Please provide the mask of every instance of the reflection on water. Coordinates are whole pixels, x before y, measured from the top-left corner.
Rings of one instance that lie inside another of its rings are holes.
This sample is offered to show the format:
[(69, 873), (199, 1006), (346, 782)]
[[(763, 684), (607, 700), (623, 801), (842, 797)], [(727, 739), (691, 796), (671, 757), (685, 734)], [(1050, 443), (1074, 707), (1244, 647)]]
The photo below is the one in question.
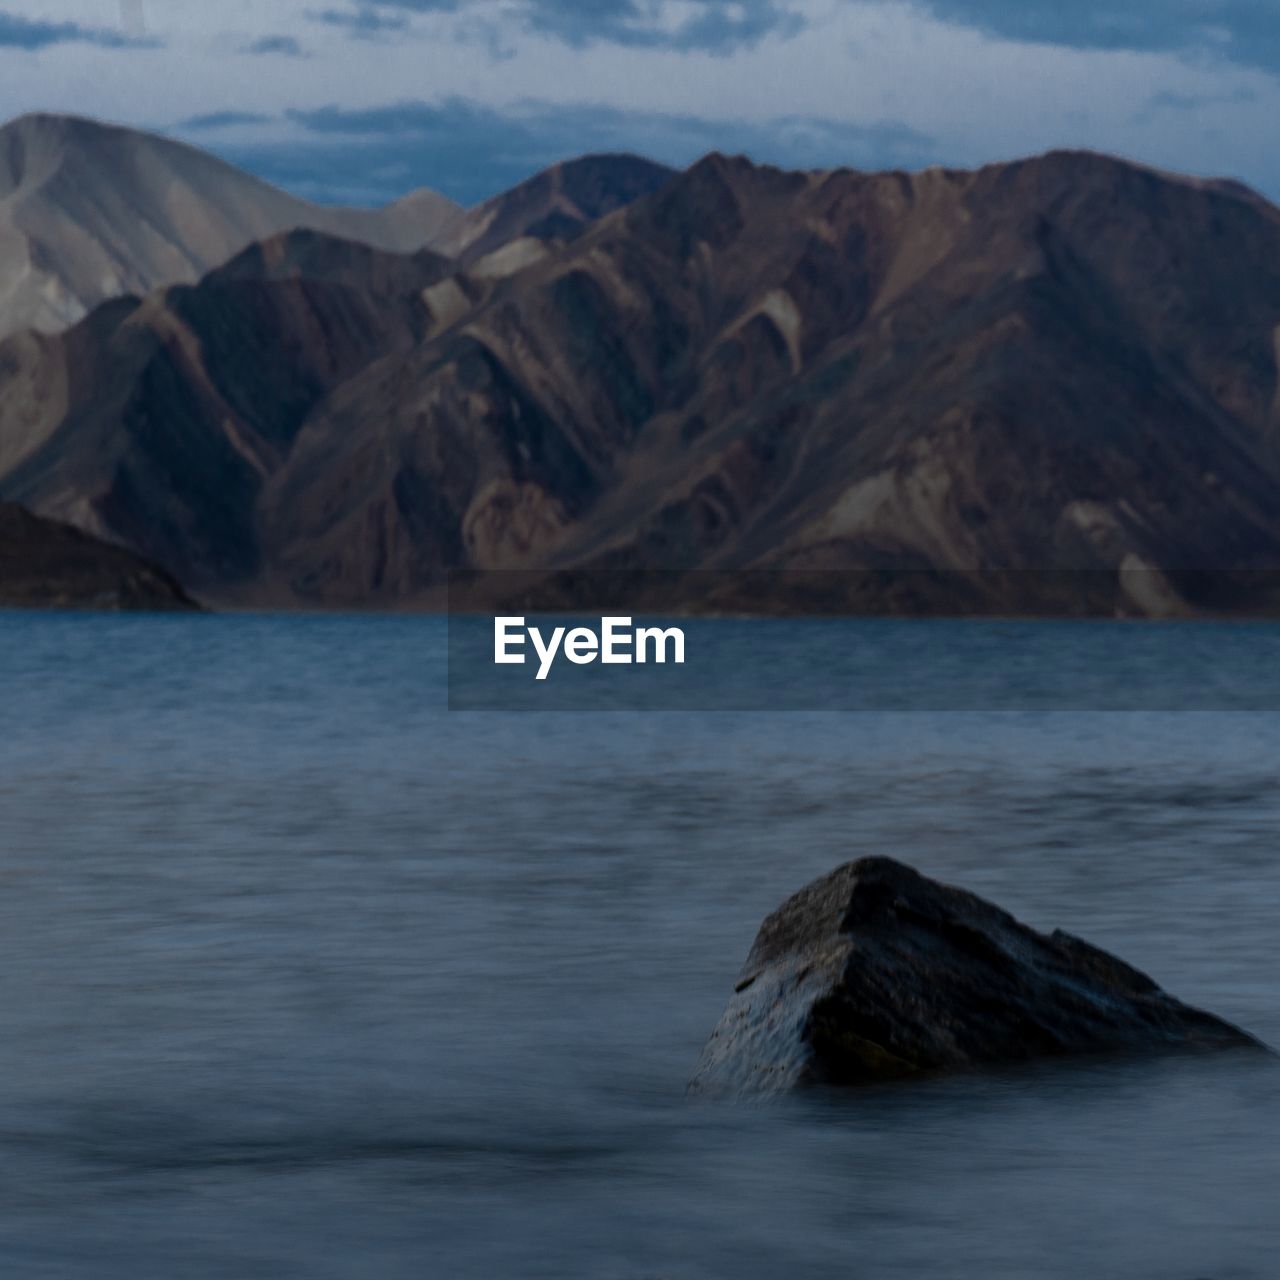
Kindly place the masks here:
[[(761, 1105), (686, 1104), (683, 1085), (763, 915), (788, 893), (847, 857), (884, 851), (993, 898), (1040, 927), (1061, 926), (1117, 951), (1179, 994), (1280, 1043), (1280, 866), (1274, 856), (1280, 729), (1269, 715), (1210, 713), (450, 715), (443, 712), (443, 625), (433, 620), (39, 618), (0, 616), (0, 1155), (6, 1174), (0, 1252), (7, 1273), (24, 1277), (741, 1277), (1269, 1279), (1280, 1244), (1274, 1204), (1280, 1185), (1280, 1071), (1246, 1057), (1029, 1071)], [(777, 623), (745, 660), (767, 672), (788, 631)], [(986, 678), (1001, 679), (995, 640)]]

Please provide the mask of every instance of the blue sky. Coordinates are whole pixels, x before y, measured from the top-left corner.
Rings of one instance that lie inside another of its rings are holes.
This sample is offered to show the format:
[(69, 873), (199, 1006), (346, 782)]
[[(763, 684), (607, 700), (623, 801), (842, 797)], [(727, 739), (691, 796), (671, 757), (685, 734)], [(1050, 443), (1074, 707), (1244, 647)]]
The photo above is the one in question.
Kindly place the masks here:
[(794, 167), (971, 165), (1061, 146), (1088, 146), (1190, 173), (1230, 175), (1280, 197), (1280, 155), (1273, 122), (1280, 119), (1280, 2), (1261, 0), (218, 0), (0, 0), (0, 117), (36, 110), (72, 111), (159, 130), (202, 145), (313, 199), (376, 204), (425, 184), (470, 204), (556, 160), (589, 151), (631, 150), (680, 166), (711, 149), (745, 152), (760, 160)]

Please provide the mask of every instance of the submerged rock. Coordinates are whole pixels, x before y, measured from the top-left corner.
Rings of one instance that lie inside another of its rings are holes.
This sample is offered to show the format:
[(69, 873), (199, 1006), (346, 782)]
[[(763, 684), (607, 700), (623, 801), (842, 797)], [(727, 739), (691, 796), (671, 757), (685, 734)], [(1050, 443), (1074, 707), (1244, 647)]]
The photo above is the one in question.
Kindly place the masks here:
[(1066, 1055), (1263, 1046), (1245, 1032), (1210, 1014), (1182, 1004), (1125, 962), (1061, 930), (1043, 936), (976, 895), (938, 883), (889, 858), (869, 857), (847, 864), (797, 893), (764, 921), (724, 1015), (705, 1046), (690, 1088), (696, 1091), (756, 1092), (786, 1090), (810, 1083), (854, 1085)]

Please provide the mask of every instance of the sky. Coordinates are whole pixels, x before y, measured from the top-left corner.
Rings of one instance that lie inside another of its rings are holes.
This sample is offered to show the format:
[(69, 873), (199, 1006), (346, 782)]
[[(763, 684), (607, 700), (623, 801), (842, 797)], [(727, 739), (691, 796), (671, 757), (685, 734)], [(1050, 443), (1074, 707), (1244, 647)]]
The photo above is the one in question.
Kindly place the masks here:
[(200, 145), (310, 199), (377, 205), (424, 185), (471, 205), (552, 163), (587, 152), (632, 151), (681, 167), (714, 149), (788, 167), (919, 168), (934, 164), (969, 166), (1062, 147), (1090, 147), (1187, 173), (1235, 177), (1280, 200), (1280, 3), (1264, 0), (216, 0), (0, 0), (0, 119), (35, 111), (72, 112), (154, 130)]

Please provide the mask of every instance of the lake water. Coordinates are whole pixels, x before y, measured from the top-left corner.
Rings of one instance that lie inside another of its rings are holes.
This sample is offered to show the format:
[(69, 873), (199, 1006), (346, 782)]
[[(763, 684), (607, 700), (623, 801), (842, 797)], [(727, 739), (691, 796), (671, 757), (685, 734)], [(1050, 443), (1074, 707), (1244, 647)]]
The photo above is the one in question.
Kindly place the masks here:
[[(806, 881), (861, 853), (888, 853), (992, 898), (1041, 928), (1063, 927), (1125, 956), (1174, 992), (1280, 1044), (1280, 721), (1268, 711), (982, 710), (982, 689), (1008, 692), (1007, 627), (970, 623), (962, 642), (979, 655), (965, 712), (501, 714), (445, 712), (445, 625), (438, 619), (125, 618), (2, 614), (0, 627), (0, 1269), (12, 1277), (165, 1278), (537, 1277), (660, 1280), (712, 1277), (1273, 1280), (1280, 1252), (1280, 1069), (1248, 1056), (1042, 1069), (766, 1104), (685, 1101), (684, 1086), (763, 916)], [(1280, 706), (1280, 631), (1078, 624), (1032, 630), (1054, 679), (1105, 690), (1108, 670), (1176, 671), (1189, 642), (1225, 657), (1215, 673), (1229, 706)], [(831, 678), (822, 647), (898, 643), (882, 623), (722, 624), (715, 643), (766, 686), (782, 655), (804, 649), (812, 682)], [(950, 652), (956, 624), (924, 623)], [(920, 687), (950, 677), (924, 663)]]

